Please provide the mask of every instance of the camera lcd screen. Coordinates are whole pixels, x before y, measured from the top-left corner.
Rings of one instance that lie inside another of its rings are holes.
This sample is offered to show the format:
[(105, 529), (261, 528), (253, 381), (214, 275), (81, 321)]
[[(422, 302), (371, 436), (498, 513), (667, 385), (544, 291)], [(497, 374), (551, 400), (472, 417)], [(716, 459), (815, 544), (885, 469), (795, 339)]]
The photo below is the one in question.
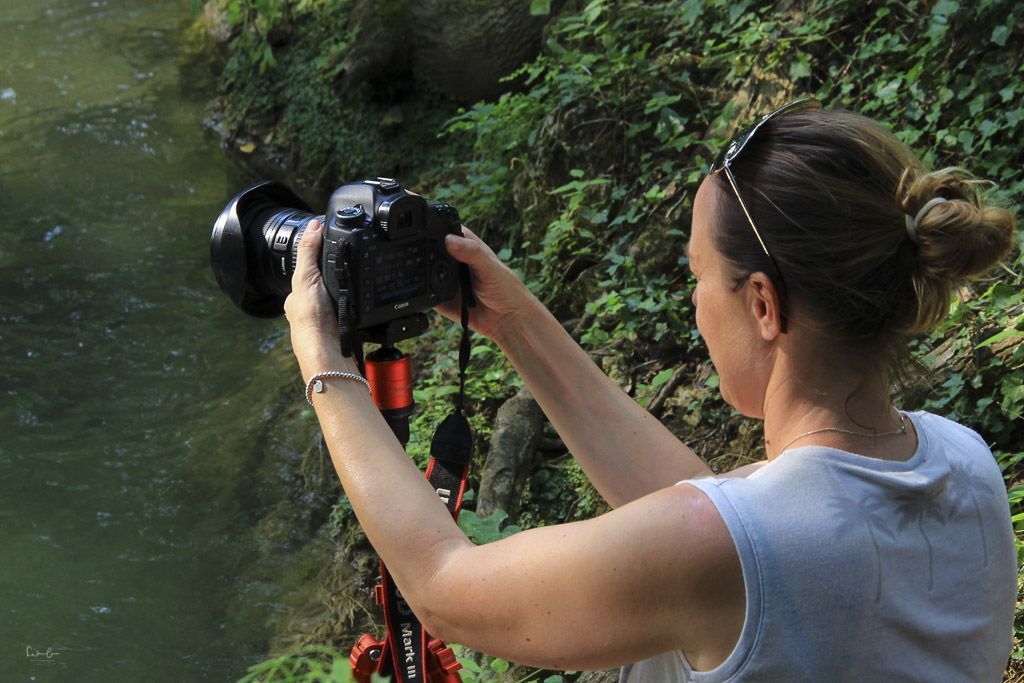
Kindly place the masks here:
[[(430, 245), (428, 240), (420, 240), (396, 246), (382, 244), (373, 254), (373, 287), (375, 304), (379, 306), (408, 300), (426, 291), (428, 283)], [(400, 220), (405, 216), (406, 212), (400, 216)]]

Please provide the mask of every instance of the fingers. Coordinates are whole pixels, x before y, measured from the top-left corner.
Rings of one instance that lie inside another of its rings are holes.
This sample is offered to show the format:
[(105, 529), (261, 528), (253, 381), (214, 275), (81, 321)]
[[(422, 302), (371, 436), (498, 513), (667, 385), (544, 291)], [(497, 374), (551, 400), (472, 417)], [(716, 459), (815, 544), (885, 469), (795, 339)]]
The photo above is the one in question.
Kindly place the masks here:
[(494, 258), (493, 253), (485, 243), (468, 228), (462, 226), (464, 236), (450, 235), (446, 236), (446, 247), (450, 255), (457, 260), (472, 266), (479, 266), (489, 256)]
[(292, 280), (292, 291), (315, 284), (321, 275), (318, 262), (323, 238), (323, 232), (319, 220), (313, 219), (309, 223), (301, 238), (297, 250), (296, 268)]
[(455, 322), (460, 322), (461, 318), (461, 291), (452, 299), (435, 307), (435, 310), (447, 318)]

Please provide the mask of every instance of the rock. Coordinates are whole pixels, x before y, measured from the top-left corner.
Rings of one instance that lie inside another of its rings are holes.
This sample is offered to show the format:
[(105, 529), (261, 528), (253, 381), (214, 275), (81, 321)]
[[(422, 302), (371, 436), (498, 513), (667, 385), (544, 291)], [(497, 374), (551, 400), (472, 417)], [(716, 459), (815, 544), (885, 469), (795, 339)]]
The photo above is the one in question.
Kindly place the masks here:
[(416, 67), (436, 87), (458, 101), (470, 102), (497, 97), (508, 88), (500, 79), (534, 57), (540, 51), (542, 32), (548, 16), (530, 16), (529, 4), (520, 0), (420, 0), (409, 4), (416, 29)]
[(515, 519), (519, 512), (521, 504), (521, 493), (532, 466), (534, 456), (543, 435), (544, 416), (539, 406), (527, 390), (523, 388), (499, 408), (490, 444), (490, 449), (482, 472), (476, 512), (484, 517), (497, 508), (505, 510), (511, 519)]
[(202, 5), (187, 33), (187, 51), (195, 62), (211, 62), (203, 65), (206, 69), (212, 68), (216, 70), (222, 68), (228, 57), (228, 45), (237, 33), (237, 29), (228, 19), (228, 0), (212, 0)]
[(226, 44), (234, 37), (236, 30), (228, 18), (228, 0), (214, 0), (204, 4), (193, 25), (193, 30), (199, 32), (216, 44)]
[(343, 89), (353, 88), (365, 82), (412, 70), (438, 90), (454, 100), (467, 103), (494, 97), (508, 89), (501, 79), (535, 56), (540, 50), (543, 29), (549, 16), (530, 16), (528, 4), (517, 0), (410, 0), (383, 10), (372, 0), (363, 0), (354, 7), (349, 18), (350, 27), (357, 28), (359, 37), (343, 61), (344, 77)]

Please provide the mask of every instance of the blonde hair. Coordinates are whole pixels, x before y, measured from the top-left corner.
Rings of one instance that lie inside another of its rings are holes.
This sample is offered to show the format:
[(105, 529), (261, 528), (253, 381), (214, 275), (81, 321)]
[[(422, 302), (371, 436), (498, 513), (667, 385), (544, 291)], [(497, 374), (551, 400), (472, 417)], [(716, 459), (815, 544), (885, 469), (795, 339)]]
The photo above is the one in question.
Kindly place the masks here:
[(949, 200), (930, 209), (916, 226), (919, 256), (919, 264), (912, 281), (917, 299), (917, 315), (915, 320), (902, 331), (909, 334), (930, 330), (946, 317), (953, 288), (957, 283), (986, 272), (1009, 252), (1014, 231), (1014, 216), (1004, 208), (985, 204), (978, 189), (983, 183), (962, 168), (950, 167), (927, 173), (919, 169), (907, 169), (900, 180), (897, 195), (901, 209), (908, 215), (914, 215), (930, 199), (940, 197)]

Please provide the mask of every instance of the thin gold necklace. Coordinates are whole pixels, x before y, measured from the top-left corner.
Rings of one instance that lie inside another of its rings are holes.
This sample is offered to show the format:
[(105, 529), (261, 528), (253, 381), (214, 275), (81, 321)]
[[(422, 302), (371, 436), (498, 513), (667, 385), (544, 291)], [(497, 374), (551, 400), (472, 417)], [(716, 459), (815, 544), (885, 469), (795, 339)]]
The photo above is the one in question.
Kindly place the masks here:
[(803, 438), (812, 435), (825, 432), (834, 432), (863, 437), (870, 437), (877, 438), (889, 436), (901, 435), (906, 433), (906, 422), (903, 413), (899, 411), (900, 425), (899, 429), (887, 432), (877, 433), (870, 433), (844, 429), (839, 427), (825, 427), (805, 432), (792, 439), (781, 448), (779, 453), (784, 452), (790, 445)]

